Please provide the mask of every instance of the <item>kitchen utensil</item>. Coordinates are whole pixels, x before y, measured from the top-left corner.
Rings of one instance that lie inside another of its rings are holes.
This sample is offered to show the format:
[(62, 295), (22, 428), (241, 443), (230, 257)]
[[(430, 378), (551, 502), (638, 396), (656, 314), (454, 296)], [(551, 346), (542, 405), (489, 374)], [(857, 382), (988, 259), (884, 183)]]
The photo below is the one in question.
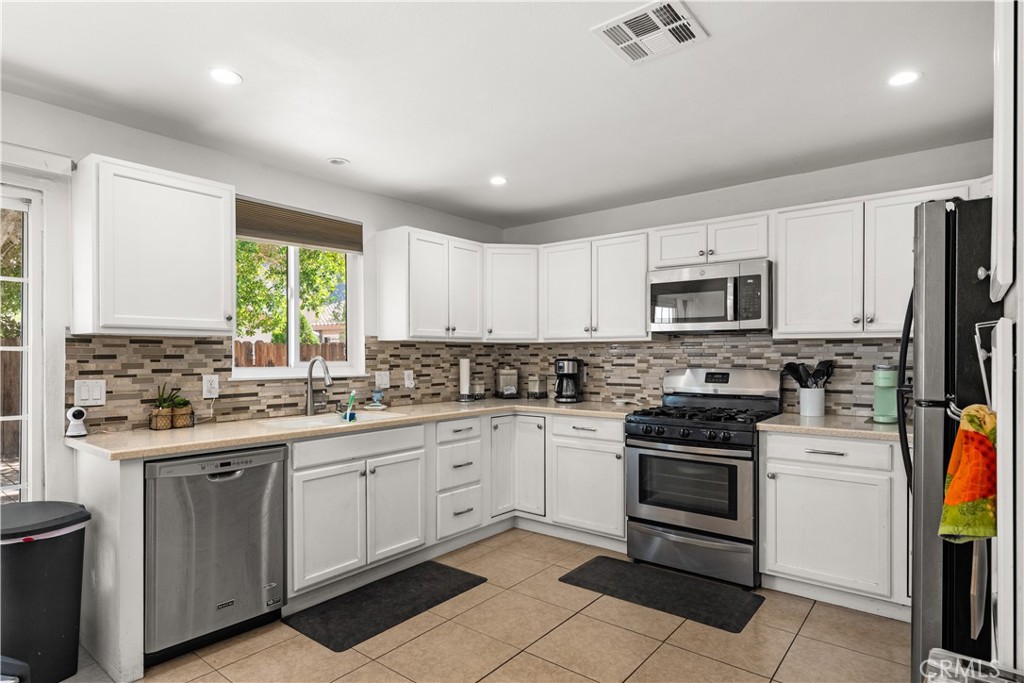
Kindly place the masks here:
[(800, 386), (803, 388), (812, 388), (811, 379), (811, 371), (808, 365), (801, 363), (798, 367), (801, 379)]
[(788, 362), (783, 366), (783, 371), (793, 379), (799, 386), (804, 387), (803, 380), (797, 363), (793, 362)]

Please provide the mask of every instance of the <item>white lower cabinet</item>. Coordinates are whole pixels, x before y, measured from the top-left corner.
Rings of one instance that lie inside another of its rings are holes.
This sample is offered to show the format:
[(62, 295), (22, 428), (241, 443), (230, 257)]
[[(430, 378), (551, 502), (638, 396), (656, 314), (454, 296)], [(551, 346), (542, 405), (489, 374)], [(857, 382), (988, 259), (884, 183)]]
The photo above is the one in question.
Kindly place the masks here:
[(497, 416), (491, 419), (491, 517), (514, 511), (519, 511), (543, 516), (545, 512), (545, 421), (542, 416)]
[(424, 486), (424, 428), (419, 426), (301, 442), (292, 446), (289, 552), (291, 560), (291, 592), (299, 591), (343, 575), (366, 565), (420, 546), (425, 543)]
[(514, 450), (514, 416), (503, 416), (491, 418), (490, 486), (491, 494), (491, 516), (495, 517), (513, 511), (515, 506), (513, 470)]
[[(623, 445), (621, 441), (603, 441), (597, 438), (568, 438), (553, 435), (549, 441), (550, 462), (548, 467), (550, 518), (555, 523), (620, 538), (624, 537), (625, 529)], [(616, 423), (616, 421), (555, 417), (552, 429), (553, 434), (563, 433), (577, 426), (580, 433), (601, 433), (595, 423)], [(618, 422), (619, 435), (623, 426)]]
[[(893, 555), (907, 537), (905, 515), (897, 514), (896, 505), (905, 500), (905, 492), (893, 490), (900, 479), (892, 473), (892, 444), (850, 439), (832, 439), (786, 434), (767, 434), (764, 498), (764, 573), (904, 603), (904, 563)], [(902, 590), (893, 590), (897, 583)]]

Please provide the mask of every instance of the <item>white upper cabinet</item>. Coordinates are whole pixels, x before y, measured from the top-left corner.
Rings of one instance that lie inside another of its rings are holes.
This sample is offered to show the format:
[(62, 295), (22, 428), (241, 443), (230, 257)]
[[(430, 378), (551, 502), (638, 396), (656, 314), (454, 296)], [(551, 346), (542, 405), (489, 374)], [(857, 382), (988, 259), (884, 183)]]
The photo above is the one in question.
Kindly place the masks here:
[(486, 338), (494, 340), (535, 340), (539, 337), (538, 316), (538, 270), (539, 248), (531, 246), (486, 246), (485, 251), (486, 264), (485, 268)]
[(647, 258), (646, 233), (634, 233), (625, 236), (558, 244), (541, 247), (541, 337), (551, 340), (620, 339), (646, 338), (646, 288)]
[(480, 339), (483, 335), (483, 248), (479, 244), (454, 240), (449, 243), (449, 269), (448, 286), (450, 338)]
[(968, 196), (968, 184), (941, 187), (931, 191), (906, 193), (865, 202), (864, 227), (864, 331), (873, 333), (897, 334), (901, 332), (914, 280), (914, 221), (915, 207), (922, 202)]
[(828, 205), (793, 211), (783, 211), (778, 214), (776, 262), (777, 286), (777, 333), (833, 334), (860, 333), (863, 328), (863, 202), (853, 202)]
[(541, 247), (541, 333), (544, 339), (563, 340), (590, 338), (591, 322), (591, 243), (585, 241)]
[(768, 219), (766, 213), (744, 218), (710, 222), (707, 227), (707, 259), (709, 263), (760, 258), (765, 258), (768, 254)]
[(483, 334), (483, 245), (409, 227), (403, 227), (380, 232), (377, 236), (378, 265), (378, 338), (386, 340), (429, 339), (481, 339)]
[(599, 339), (645, 338), (647, 334), (646, 326), (647, 316), (647, 250), (646, 235), (641, 233), (626, 236), (592, 241), (592, 295), (591, 338)]
[(233, 334), (234, 324), (234, 188), (224, 184), (91, 154), (80, 162), (72, 181), (73, 225), (72, 231), (73, 303), (72, 334), (132, 334), (192, 336)]
[(650, 245), (649, 260), (652, 269), (728, 261), (764, 258), (768, 256), (768, 222), (767, 213), (747, 216), (730, 217), (709, 221), (660, 227), (648, 231)]

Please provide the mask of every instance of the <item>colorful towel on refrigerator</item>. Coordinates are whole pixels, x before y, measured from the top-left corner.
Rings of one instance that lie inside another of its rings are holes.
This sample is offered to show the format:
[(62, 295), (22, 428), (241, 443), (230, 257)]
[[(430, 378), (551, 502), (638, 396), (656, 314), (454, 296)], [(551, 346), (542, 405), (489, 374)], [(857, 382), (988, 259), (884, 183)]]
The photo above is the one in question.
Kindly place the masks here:
[(996, 415), (984, 405), (972, 405), (963, 410), (959, 428), (953, 448), (945, 482), (945, 495), (938, 533), (944, 540), (959, 543), (994, 537), (996, 533), (996, 453), (995, 449), (996, 429)]

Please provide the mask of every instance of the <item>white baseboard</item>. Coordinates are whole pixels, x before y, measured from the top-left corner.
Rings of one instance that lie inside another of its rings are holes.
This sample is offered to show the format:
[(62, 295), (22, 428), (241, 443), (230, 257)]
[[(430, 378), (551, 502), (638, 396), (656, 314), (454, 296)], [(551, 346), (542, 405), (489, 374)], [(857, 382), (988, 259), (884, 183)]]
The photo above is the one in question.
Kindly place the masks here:
[(800, 596), (861, 611), (866, 612), (909, 623), (911, 619), (911, 607), (905, 606), (875, 598), (868, 597), (776, 576), (762, 574), (762, 587), (768, 589)]

